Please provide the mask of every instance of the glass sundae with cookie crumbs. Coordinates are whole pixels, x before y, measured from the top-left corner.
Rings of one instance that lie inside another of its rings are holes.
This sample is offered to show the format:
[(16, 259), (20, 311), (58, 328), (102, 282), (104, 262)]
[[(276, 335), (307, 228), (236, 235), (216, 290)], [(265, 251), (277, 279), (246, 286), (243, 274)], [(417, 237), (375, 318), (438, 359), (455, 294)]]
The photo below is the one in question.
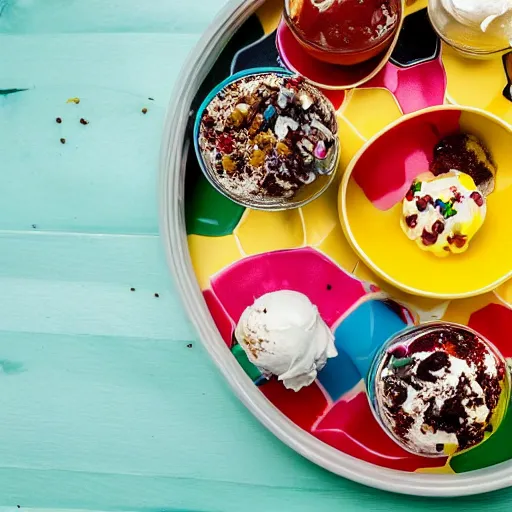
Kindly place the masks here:
[(199, 113), (197, 125), (196, 150), (206, 176), (215, 187), (234, 201), (245, 206), (264, 209), (280, 209), (299, 206), (319, 195), (330, 182), (337, 167), (339, 152), (335, 111), (328, 99), (317, 89), (307, 83), (300, 77), (286, 73), (263, 72), (242, 76), (229, 82), (218, 91)]
[(490, 342), (468, 327), (449, 323), (434, 322), (405, 330), (388, 342), (374, 360), (367, 382), (370, 404), (377, 420), (394, 441), (409, 452), (426, 457), (444, 457), (460, 453), (480, 445), (498, 429), (507, 409), (510, 396), (510, 376), (505, 359)]

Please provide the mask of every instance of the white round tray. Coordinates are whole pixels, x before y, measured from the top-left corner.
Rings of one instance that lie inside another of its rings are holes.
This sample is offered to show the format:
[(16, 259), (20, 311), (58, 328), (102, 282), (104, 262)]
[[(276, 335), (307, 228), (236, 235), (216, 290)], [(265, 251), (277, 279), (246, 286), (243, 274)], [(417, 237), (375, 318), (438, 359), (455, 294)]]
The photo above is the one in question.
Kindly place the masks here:
[(186, 159), (191, 141), (187, 139), (187, 129), (195, 114), (191, 110), (192, 102), (201, 84), (213, 66), (226, 43), (244, 22), (266, 0), (231, 0), (222, 10), (191, 53), (177, 81), (177, 86), (173, 92), (167, 114), (161, 146), (159, 192), (161, 233), (169, 267), (174, 277), (176, 285), (189, 316), (195, 327), (204, 346), (234, 392), (254, 416), (278, 438), (298, 453), (327, 470), (354, 481), (383, 490), (413, 495), (439, 497), (470, 495), (488, 492), (512, 485), (512, 460), (486, 469), (456, 475), (440, 475), (409, 473), (387, 469), (356, 459), (331, 447), (299, 428), (272, 405), (246, 375), (222, 339), (209, 312), (197, 282), (192, 266), (188, 248), (185, 227), (185, 181)]

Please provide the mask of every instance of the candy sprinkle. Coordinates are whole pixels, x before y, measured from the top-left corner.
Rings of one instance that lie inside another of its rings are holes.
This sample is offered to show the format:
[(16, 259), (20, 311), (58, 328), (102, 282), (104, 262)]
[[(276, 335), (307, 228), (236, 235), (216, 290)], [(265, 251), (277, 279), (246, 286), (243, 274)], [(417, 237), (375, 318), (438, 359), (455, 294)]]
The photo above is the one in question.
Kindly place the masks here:
[(407, 357), (409, 358), (404, 358), (398, 359), (393, 356), (390, 363), (393, 368), (399, 368), (404, 367), (409, 365), (413, 362), (413, 358)]
[(274, 106), (273, 105), (269, 105), (266, 109), (263, 114), (266, 122), (270, 121), (274, 116), (276, 114), (276, 110)]

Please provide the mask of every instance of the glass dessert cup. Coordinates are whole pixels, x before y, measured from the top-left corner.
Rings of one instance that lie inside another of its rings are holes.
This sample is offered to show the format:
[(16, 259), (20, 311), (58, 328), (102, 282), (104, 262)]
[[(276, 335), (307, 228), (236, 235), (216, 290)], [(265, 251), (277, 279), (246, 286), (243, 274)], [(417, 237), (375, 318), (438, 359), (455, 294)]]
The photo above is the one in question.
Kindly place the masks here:
[[(374, 417), (389, 437), (405, 450), (413, 454), (431, 458), (444, 457), (451, 455), (464, 453), (484, 443), (499, 427), (506, 414), (510, 402), (511, 384), (510, 370), (506, 360), (491, 342), (469, 327), (448, 322), (429, 322), (418, 326), (407, 328), (388, 340), (377, 353), (370, 367), (367, 378), (365, 380), (368, 398)], [(447, 332), (451, 329), (455, 329), (459, 332), (463, 332), (471, 336), (475, 336), (484, 344), (487, 351), (504, 370), (503, 375), (499, 377), (501, 390), (497, 404), (493, 411), (486, 427), (483, 439), (467, 448), (458, 450), (452, 447), (452, 453), (441, 450), (437, 453), (428, 453), (416, 451), (402, 438), (386, 422), (383, 399), (380, 395), (379, 390), (380, 378), (384, 369), (389, 366), (390, 358), (396, 358), (399, 366), (401, 360), (406, 361), (408, 350), (414, 341), (429, 335)]]
[[(350, 66), (360, 64), (368, 61), (386, 52), (394, 42), (396, 34), (400, 27), (403, 16), (403, 6), (401, 0), (392, 0), (391, 3), (396, 12), (395, 18), (393, 22), (383, 34), (374, 41), (369, 40), (364, 43), (355, 44), (354, 46), (345, 48), (337, 48), (326, 42), (322, 45), (319, 41), (312, 40), (298, 27), (297, 23), (293, 20), (292, 11), (294, 0), (285, 0), (284, 18), (286, 23), (294, 36), (301, 46), (315, 59), (331, 64), (345, 66)], [(301, 4), (301, 2), (310, 2), (313, 0), (295, 0), (295, 3)], [(328, 9), (332, 6), (333, 2), (326, 0), (323, 2), (329, 5)], [(353, 25), (346, 29), (353, 32)], [(339, 30), (338, 26), (335, 27)]]
[(510, 43), (507, 43), (503, 38), (484, 32), (477, 27), (472, 27), (464, 25), (454, 18), (444, 7), (441, 0), (429, 0), (428, 5), (429, 18), (434, 29), (440, 38), (449, 46), (466, 57), (477, 59), (487, 59), (503, 55), (512, 50)]
[[(239, 194), (225, 186), (213, 167), (208, 162), (200, 146), (201, 126), (203, 117), (206, 110), (213, 100), (228, 87), (243, 79), (265, 75), (275, 75), (279, 77), (291, 78), (298, 76), (281, 68), (257, 68), (243, 71), (229, 77), (214, 88), (197, 111), (194, 129), (194, 141), (197, 158), (204, 175), (209, 182), (217, 191), (236, 203), (246, 207), (259, 210), (276, 211), (292, 209), (302, 207), (320, 196), (334, 180), (338, 166), (340, 153), (338, 135), (334, 133), (333, 145), (323, 163), (324, 167), (317, 175), (315, 180), (302, 186), (292, 197), (267, 197), (244, 195)], [(333, 119), (335, 119), (335, 110), (329, 100), (319, 91), (315, 90), (315, 96), (314, 100), (321, 101), (325, 108), (329, 110)]]

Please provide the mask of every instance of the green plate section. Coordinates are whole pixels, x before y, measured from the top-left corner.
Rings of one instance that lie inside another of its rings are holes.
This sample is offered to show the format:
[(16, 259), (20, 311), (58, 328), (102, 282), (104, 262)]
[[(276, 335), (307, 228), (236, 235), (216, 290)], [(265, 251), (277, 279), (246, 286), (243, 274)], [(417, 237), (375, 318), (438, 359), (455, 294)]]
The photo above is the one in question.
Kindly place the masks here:
[(251, 363), (248, 358), (245, 352), (241, 346), (237, 344), (232, 348), (232, 352), (235, 357), (240, 365), (249, 377), (254, 381), (261, 377), (261, 373), (256, 366)]
[(453, 457), (449, 464), (456, 473), (462, 473), (481, 469), (501, 463), (512, 459), (512, 407), (509, 406), (508, 411), (499, 428), (490, 438), (479, 446), (466, 453)]
[(214, 189), (201, 174), (197, 179), (195, 183), (191, 185), (192, 191), (187, 194), (187, 199), (185, 208), (187, 233), (213, 237), (225, 236), (231, 234), (239, 222), (245, 208), (238, 205), (226, 198)]

